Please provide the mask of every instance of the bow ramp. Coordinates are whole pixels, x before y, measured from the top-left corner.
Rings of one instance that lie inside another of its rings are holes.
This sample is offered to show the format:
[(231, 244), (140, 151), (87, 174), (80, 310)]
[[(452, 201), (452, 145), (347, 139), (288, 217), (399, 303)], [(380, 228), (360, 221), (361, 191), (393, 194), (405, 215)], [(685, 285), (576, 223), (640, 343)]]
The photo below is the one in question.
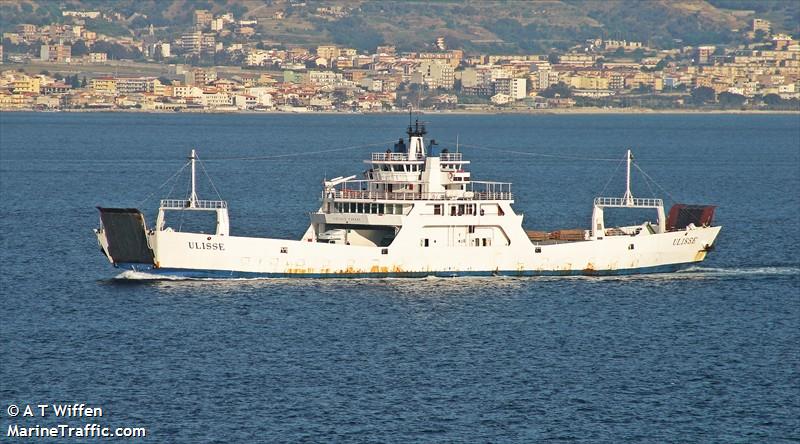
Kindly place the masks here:
[(126, 263), (154, 264), (154, 251), (150, 248), (147, 238), (147, 229), (144, 215), (136, 208), (109, 208), (97, 207), (100, 213), (101, 227), (95, 230), (101, 249), (113, 264)]

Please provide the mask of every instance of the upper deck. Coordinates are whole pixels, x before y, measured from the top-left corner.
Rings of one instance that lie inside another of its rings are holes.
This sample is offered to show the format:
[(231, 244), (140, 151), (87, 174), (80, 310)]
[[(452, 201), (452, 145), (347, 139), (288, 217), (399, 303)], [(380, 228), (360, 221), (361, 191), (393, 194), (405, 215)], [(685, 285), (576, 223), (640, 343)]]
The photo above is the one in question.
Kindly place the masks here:
[(396, 201), (447, 200), (468, 200), (472, 201), (483, 200), (513, 200), (513, 194), (511, 190), (511, 183), (505, 182), (472, 181), (465, 185), (467, 189), (463, 191), (448, 190), (441, 192), (422, 192), (422, 181), (409, 182), (412, 188), (389, 191), (379, 191), (370, 189), (369, 185), (392, 183), (373, 180), (350, 180), (336, 185), (323, 193), (323, 197), (339, 200)]
[[(363, 161), (366, 163), (385, 162), (407, 162), (424, 163), (426, 158), (418, 158), (415, 156), (408, 153), (384, 152), (376, 152), (371, 154), (371, 159)], [(441, 163), (456, 163), (467, 164), (470, 162), (463, 159), (462, 153), (453, 153), (443, 152), (438, 155)]]
[(162, 199), (160, 202), (160, 208), (166, 210), (210, 210), (227, 209), (227, 202), (222, 200), (203, 200), (199, 199), (195, 200), (188, 199)]
[(450, 152), (448, 148), (439, 148), (434, 139), (426, 144), (422, 137), (426, 132), (424, 123), (417, 121), (408, 127), (408, 141), (401, 138), (390, 148), (383, 152), (373, 152), (364, 162), (371, 167), (362, 173), (364, 180), (354, 180), (357, 176), (342, 177), (326, 180), (322, 197), (325, 204), (333, 204), (337, 201), (384, 203), (415, 201), (442, 201), (451, 200), (466, 201), (497, 200), (509, 201), (513, 200), (510, 183), (503, 182), (473, 181), (467, 166), (470, 162), (466, 160), (456, 144), (455, 152)]

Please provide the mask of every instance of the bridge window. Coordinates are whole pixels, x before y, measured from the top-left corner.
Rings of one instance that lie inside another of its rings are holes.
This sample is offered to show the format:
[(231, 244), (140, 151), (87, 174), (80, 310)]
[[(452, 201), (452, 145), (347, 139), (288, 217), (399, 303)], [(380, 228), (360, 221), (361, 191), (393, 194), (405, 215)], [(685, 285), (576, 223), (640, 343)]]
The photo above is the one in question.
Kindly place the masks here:
[(634, 250), (634, 244), (629, 244), (628, 249), (629, 250)]
[(280, 253), (284, 254), (288, 254), (288, 247), (282, 247), (281, 246)]
[(434, 207), (434, 215), (441, 215), (442, 213), (442, 205), (440, 204), (435, 204)]
[(541, 247), (535, 247), (535, 253), (541, 253)]
[(475, 233), (475, 227), (474, 225), (470, 225), (469, 227), (468, 225), (468, 233), (472, 234)]

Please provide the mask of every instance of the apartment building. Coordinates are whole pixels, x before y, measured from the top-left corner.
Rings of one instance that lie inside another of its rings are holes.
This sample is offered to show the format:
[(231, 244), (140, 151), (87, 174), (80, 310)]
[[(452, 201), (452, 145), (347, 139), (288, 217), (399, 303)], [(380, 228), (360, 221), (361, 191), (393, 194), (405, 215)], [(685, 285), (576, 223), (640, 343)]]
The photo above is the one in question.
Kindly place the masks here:
[(156, 77), (142, 77), (128, 78), (122, 77), (120, 78), (116, 78), (116, 89), (119, 94), (144, 93), (148, 93), (163, 94), (164, 90), (163, 84)]
[(12, 89), (15, 95), (16, 94), (26, 93), (31, 94), (40, 94), (41, 80), (39, 77), (22, 75), (18, 78), (13, 80), (12, 85)]
[(455, 79), (453, 66), (445, 62), (445, 63), (438, 60), (422, 60), (417, 70), (422, 74), (422, 82), (432, 89), (436, 88), (451, 89), (453, 88)]
[(201, 51), (201, 47), (203, 35), (202, 31), (190, 31), (182, 34), (180, 41), (181, 41), (181, 48), (184, 52), (189, 53), (198, 53)]
[(527, 78), (500, 78), (495, 80), (495, 94), (507, 95), (512, 100), (519, 100), (525, 98), (527, 94)]
[(94, 92), (102, 94), (116, 94), (117, 92), (116, 86), (117, 80), (113, 77), (99, 77), (89, 80), (89, 86)]
[(60, 44), (42, 44), (40, 48), (40, 59), (43, 61), (59, 63), (67, 63), (71, 61), (71, 46), (59, 43)]
[(340, 54), (340, 50), (337, 46), (333, 45), (322, 45), (317, 47), (316, 53), (318, 57), (324, 58), (328, 60), (332, 60), (337, 58)]
[(194, 10), (194, 24), (197, 29), (203, 29), (209, 26), (213, 18), (213, 14), (208, 10), (200, 9), (202, 10)]
[(107, 53), (103, 52), (92, 52), (87, 55), (87, 60), (91, 63), (99, 63), (106, 62), (107, 60)]

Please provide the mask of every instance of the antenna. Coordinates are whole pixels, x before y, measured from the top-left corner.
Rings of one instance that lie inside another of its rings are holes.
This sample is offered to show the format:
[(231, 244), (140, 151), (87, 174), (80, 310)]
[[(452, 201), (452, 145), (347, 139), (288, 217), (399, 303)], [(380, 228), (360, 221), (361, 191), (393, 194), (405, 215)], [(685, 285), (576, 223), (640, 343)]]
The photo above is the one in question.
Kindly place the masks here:
[(633, 158), (632, 153), (629, 148), (626, 155), (627, 161), (626, 186), (626, 190), (623, 199), (625, 206), (633, 206), (633, 197), (631, 191), (631, 174), (630, 176), (631, 168), (631, 162)]
[(191, 163), (191, 193), (189, 199), (189, 207), (194, 208), (198, 200), (196, 192), (196, 170), (195, 165), (197, 157), (195, 149), (191, 149), (191, 154), (189, 158)]
[(459, 151), (459, 135), (457, 132), (456, 147), (456, 153), (460, 152)]

